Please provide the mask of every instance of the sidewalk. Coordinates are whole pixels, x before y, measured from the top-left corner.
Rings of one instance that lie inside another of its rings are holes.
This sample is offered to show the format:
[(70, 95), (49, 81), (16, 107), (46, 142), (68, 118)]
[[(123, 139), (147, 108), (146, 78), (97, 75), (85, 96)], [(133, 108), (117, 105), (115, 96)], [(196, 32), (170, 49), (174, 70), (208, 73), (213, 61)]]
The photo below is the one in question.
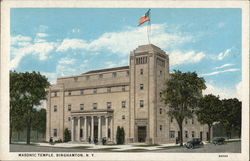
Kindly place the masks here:
[[(90, 150), (97, 150), (116, 151), (134, 151), (138, 150), (138, 151), (142, 150), (146, 150), (150, 151), (153, 150), (157, 150), (173, 148), (178, 148), (179, 146), (179, 144), (172, 143), (170, 144), (158, 144), (154, 145), (154, 144), (151, 145), (143, 143), (134, 143), (122, 145), (98, 145), (86, 143), (73, 142), (63, 143), (57, 143), (53, 144), (47, 143), (36, 143), (32, 142), (31, 145), (48, 147), (52, 147), (69, 148), (78, 148)], [(24, 142), (12, 142), (15, 144), (27, 144)], [(230, 141), (238, 140), (240, 139), (230, 139)], [(210, 144), (207, 142), (203, 141), (204, 144)], [(184, 141), (183, 146), (185, 143)]]
[[(170, 147), (175, 147), (179, 145), (175, 144), (164, 144), (154, 145), (150, 145), (143, 143), (135, 143), (123, 145), (98, 145), (86, 143), (79, 143), (75, 142), (61, 143), (52, 144), (48, 143), (33, 143), (32, 141), (31, 145), (41, 146), (52, 147), (71, 148), (82, 148), (92, 150), (90, 149), (97, 150), (105, 150), (118, 151), (137, 150), (152, 150), (163, 149), (160, 147), (165, 147), (163, 148)], [(27, 144), (24, 142), (14, 142), (12, 143), (19, 144)]]

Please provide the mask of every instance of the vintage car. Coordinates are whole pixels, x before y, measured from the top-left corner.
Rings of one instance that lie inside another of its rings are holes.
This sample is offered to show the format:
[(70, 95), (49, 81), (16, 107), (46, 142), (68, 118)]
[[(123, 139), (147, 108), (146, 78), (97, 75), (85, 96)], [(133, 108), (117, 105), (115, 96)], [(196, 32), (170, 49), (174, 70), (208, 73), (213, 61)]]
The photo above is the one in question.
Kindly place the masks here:
[(203, 147), (204, 145), (202, 141), (200, 141), (202, 140), (198, 138), (194, 138), (190, 141), (189, 141), (185, 144), (186, 148), (191, 149), (195, 148), (196, 147)]
[(220, 145), (225, 143), (225, 138), (221, 138), (223, 137), (219, 138), (214, 138), (212, 142), (214, 145)]

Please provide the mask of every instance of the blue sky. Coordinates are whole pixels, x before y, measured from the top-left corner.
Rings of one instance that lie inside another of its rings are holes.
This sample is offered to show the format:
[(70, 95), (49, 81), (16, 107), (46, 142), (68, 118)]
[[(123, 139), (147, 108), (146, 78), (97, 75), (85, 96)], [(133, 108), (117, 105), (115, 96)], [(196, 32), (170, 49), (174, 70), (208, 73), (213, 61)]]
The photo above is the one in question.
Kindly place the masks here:
[[(11, 37), (11, 48), (10, 59), (11, 69), (19, 72), (28, 71), (39, 71), (47, 76), (50, 82), (54, 83), (57, 77), (67, 76), (79, 74), (90, 70), (122, 66), (128, 64), (128, 59), (129, 53), (139, 45), (147, 44), (146, 24), (137, 27), (139, 18), (147, 11), (147, 8), (80, 8), (76, 9), (72, 8), (11, 8), (11, 25), (10, 29)], [(240, 90), (242, 85), (241, 72), (241, 61), (242, 57), (241, 48), (241, 9), (233, 8), (228, 9), (224, 8), (191, 9), (177, 8), (151, 8), (151, 43), (156, 45), (166, 51), (170, 58), (170, 71), (177, 69), (184, 72), (191, 71), (196, 71), (200, 77), (205, 77), (207, 88), (205, 94), (211, 93), (218, 95), (222, 98), (240, 97)]]

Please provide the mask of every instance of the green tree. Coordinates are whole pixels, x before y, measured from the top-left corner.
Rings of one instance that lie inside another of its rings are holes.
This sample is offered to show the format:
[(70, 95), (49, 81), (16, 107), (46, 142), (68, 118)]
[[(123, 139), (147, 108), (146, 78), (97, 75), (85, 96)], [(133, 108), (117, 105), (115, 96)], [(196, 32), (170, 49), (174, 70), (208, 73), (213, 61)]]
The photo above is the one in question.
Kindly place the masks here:
[(67, 127), (64, 131), (64, 142), (67, 142), (71, 140), (71, 136), (69, 131)]
[(229, 136), (230, 139), (231, 137), (231, 133), (232, 129), (238, 130), (240, 137), (241, 131), (241, 119), (242, 107), (242, 103), (236, 98), (232, 98), (234, 99), (223, 99), (222, 102), (222, 111), (221, 115), (220, 120), (222, 124), (225, 128), (227, 133)]
[(204, 96), (204, 97), (200, 99), (199, 104), (199, 106), (196, 112), (198, 119), (198, 121), (202, 124), (207, 124), (208, 126), (208, 140), (210, 143), (211, 139), (211, 129), (213, 125), (213, 123), (218, 122), (220, 117), (221, 112), (222, 104), (218, 96), (217, 97), (211, 94), (207, 95)]
[(192, 118), (193, 114), (192, 113), (192, 108), (197, 106), (199, 98), (202, 96), (202, 90), (206, 88), (204, 79), (197, 76), (196, 72), (191, 72), (183, 73), (180, 71), (173, 71), (175, 72), (171, 75), (171, 79), (167, 80), (166, 83), (165, 89), (163, 89), (163, 99), (164, 103), (170, 107), (168, 113), (169, 116), (175, 118), (178, 124), (180, 132), (180, 146), (183, 146), (183, 130), (182, 126), (184, 118)]
[(20, 74), (19, 74), (15, 72), (10, 72), (10, 136), (9, 140), (11, 144), (12, 134), (14, 131), (18, 132), (24, 130), (26, 126), (25, 119), (23, 116), (24, 111), (25, 112), (23, 107), (22, 107), (24, 104), (24, 100), (20, 99), (21, 88), (20, 88), (19, 84)]
[(46, 110), (44, 109), (33, 109), (32, 116), (32, 129), (37, 131), (37, 140), (38, 138), (38, 134), (39, 132), (43, 134), (44, 137), (46, 130)]
[(121, 139), (122, 141), (121, 134), (121, 130), (120, 126), (117, 127), (116, 136), (116, 142), (117, 144), (121, 144)]
[(125, 132), (123, 127), (122, 126), (120, 130), (121, 136), (121, 144), (124, 144), (125, 140)]
[[(33, 107), (41, 104), (41, 100), (47, 99), (46, 98), (46, 94), (45, 87), (46, 89), (49, 85), (47, 78), (39, 73), (35, 72), (30, 73), (28, 72), (22, 73), (18, 73), (14, 71), (12, 72), (11, 70), (10, 75), (10, 99), (11, 111), (21, 111), (21, 117), (22, 118), (18, 119), (15, 117), (20, 117), (15, 113), (17, 112), (12, 112), (10, 113), (11, 125), (11, 131), (18, 123), (22, 124), (26, 124), (25, 125), (27, 132), (27, 141), (26, 139), (27, 144), (30, 144), (30, 136), (32, 117)], [(21, 122), (16, 122), (13, 120), (17, 120)]]

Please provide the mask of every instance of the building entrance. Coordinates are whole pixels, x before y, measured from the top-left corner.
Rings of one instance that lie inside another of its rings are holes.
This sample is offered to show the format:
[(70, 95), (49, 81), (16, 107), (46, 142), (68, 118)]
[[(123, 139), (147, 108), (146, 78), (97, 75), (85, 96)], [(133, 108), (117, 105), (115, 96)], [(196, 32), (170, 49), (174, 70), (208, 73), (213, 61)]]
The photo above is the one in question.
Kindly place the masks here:
[(138, 126), (138, 141), (141, 142), (145, 142), (146, 140), (146, 126)]
[(94, 138), (98, 138), (98, 126), (95, 125), (94, 128)]

